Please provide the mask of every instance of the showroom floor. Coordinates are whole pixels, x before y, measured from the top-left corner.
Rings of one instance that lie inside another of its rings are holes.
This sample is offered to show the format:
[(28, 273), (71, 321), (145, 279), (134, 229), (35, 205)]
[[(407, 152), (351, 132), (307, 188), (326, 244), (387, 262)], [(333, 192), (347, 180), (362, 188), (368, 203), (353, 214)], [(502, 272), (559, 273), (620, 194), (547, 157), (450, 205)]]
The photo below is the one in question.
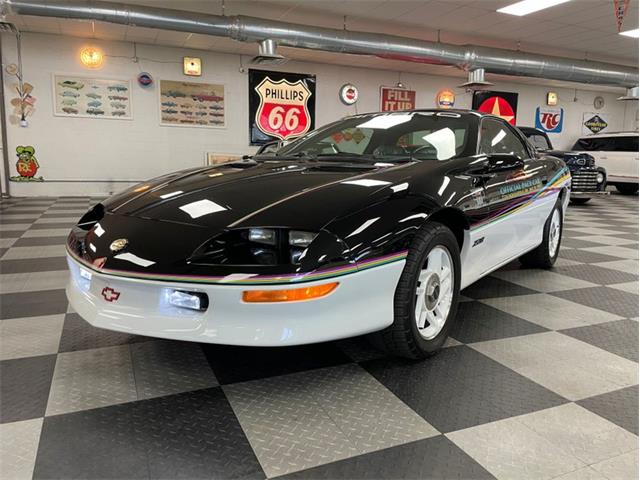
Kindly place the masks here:
[(383, 357), (361, 339), (284, 349), (246, 349), (155, 340), (93, 329), (68, 308), (64, 290), (67, 277), (63, 243), (70, 226), (90, 206), (89, 198), (13, 199), (0, 203), (0, 299), (2, 306), (0, 329), (2, 476), (50, 478), (259, 478), (286, 475), (308, 478), (532, 478), (597, 479), (638, 478), (638, 198), (612, 195), (569, 210), (561, 255), (554, 271), (521, 270), (515, 262), (467, 289), (448, 348), (432, 359), (417, 363)]

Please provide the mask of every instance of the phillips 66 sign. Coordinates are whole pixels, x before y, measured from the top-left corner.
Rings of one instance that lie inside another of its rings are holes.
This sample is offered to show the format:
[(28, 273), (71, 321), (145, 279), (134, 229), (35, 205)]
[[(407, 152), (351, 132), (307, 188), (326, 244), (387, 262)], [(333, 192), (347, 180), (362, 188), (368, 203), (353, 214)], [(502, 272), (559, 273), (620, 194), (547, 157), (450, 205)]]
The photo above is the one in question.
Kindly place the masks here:
[(280, 72), (272, 72), (260, 70), (249, 70), (249, 113), (250, 143), (255, 146), (275, 140), (283, 140), (292, 139), (302, 135), (314, 128), (315, 106), (315, 76)]

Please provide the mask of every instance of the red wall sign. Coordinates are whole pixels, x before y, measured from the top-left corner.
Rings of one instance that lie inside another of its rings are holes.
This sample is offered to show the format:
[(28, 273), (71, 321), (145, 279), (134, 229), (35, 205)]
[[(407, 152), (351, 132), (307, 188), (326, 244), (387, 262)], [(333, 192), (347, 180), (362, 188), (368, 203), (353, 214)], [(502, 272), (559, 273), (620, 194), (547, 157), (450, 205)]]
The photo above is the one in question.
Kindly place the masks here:
[(398, 88), (386, 87), (381, 87), (381, 111), (389, 111), (410, 110), (415, 109), (416, 99), (416, 91)]

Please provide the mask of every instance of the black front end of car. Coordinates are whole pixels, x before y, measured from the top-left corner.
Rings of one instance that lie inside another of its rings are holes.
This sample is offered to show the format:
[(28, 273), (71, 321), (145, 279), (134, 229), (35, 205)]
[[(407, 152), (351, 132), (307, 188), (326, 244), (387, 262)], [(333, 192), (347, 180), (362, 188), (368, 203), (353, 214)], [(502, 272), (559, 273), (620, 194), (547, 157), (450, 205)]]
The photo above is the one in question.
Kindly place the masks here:
[(586, 198), (592, 195), (604, 193), (606, 186), (606, 171), (602, 168), (595, 165), (595, 160), (591, 155), (584, 153), (571, 153), (565, 152), (560, 156), (565, 162), (570, 171), (572, 177), (571, 190), (572, 197), (581, 197)]

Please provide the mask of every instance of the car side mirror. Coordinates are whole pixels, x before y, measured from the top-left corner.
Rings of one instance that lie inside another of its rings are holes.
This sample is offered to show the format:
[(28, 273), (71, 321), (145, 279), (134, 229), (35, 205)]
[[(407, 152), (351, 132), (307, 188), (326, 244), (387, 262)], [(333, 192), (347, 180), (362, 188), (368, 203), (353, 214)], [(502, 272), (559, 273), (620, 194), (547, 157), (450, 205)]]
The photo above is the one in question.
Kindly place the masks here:
[(488, 169), (492, 171), (508, 169), (520, 167), (524, 165), (524, 161), (516, 155), (510, 154), (495, 153), (487, 156), (488, 163), (487, 165)]

